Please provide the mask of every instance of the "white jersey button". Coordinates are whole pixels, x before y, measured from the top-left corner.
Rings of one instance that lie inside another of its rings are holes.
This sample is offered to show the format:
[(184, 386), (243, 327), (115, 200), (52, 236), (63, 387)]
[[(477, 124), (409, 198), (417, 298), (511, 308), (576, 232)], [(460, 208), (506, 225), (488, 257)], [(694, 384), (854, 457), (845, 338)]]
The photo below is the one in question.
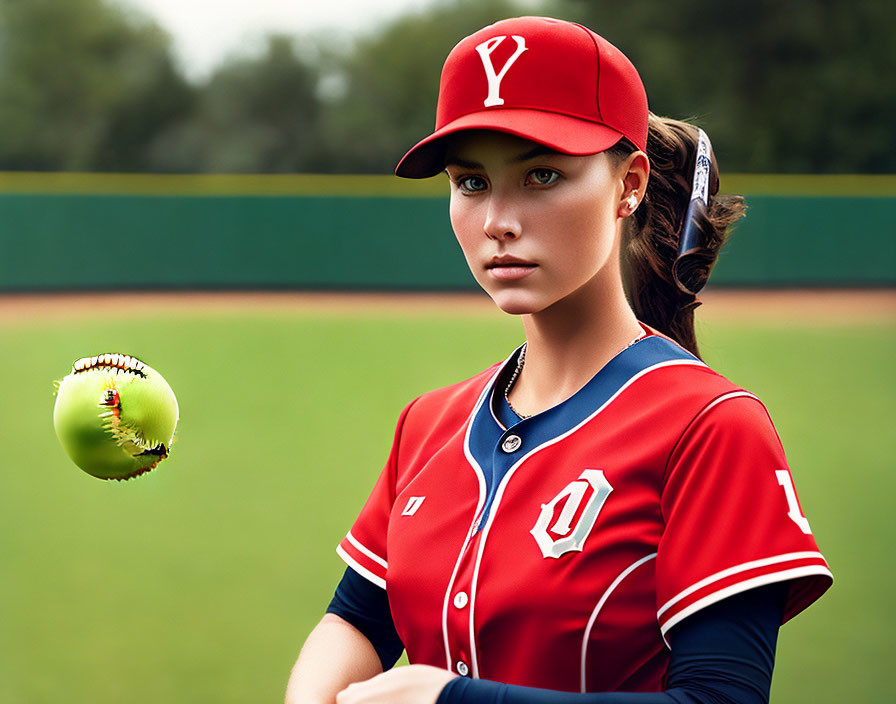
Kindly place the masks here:
[(461, 591), (456, 594), (453, 601), (455, 607), (459, 609), (463, 609), (468, 603), (468, 597), (465, 592)]
[(456, 669), (459, 675), (466, 677), (469, 673), (469, 669), (466, 663), (462, 661), (458, 661), (456, 664)]
[(520, 437), (516, 435), (509, 435), (503, 440), (501, 447), (504, 452), (509, 454), (514, 452), (522, 446), (522, 441)]

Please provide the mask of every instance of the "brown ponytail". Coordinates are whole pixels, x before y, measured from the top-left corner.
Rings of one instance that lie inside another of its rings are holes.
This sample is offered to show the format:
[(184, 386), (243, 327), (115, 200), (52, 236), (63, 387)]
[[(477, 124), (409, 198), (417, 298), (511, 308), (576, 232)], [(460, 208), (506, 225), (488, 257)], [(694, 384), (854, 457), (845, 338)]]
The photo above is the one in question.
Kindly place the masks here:
[[(719, 174), (715, 159), (711, 158), (708, 207), (697, 215), (696, 228), (700, 236), (698, 246), (679, 257), (679, 240), (690, 199), (698, 141), (698, 129), (687, 123), (657, 116), (651, 113), (649, 117), (647, 150), (651, 171), (644, 199), (630, 219), (624, 232), (622, 261), (627, 294), (634, 311), (640, 320), (672, 338), (695, 355), (699, 354), (694, 327), (694, 311), (701, 303), (695, 294), (703, 287), (725, 239), (729, 226), (743, 216), (746, 208), (743, 197), (735, 195), (719, 195)], [(636, 148), (624, 139), (609, 151), (620, 160), (632, 153)]]

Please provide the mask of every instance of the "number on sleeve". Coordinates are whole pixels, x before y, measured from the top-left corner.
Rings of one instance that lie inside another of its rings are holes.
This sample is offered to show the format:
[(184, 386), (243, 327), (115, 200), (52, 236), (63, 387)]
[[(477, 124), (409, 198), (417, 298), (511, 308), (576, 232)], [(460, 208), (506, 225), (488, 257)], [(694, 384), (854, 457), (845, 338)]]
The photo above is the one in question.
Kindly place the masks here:
[(792, 478), (788, 470), (777, 470), (776, 475), (779, 484), (783, 487), (788, 505), (788, 516), (800, 529), (804, 534), (811, 535), (811, 529), (808, 521), (800, 511)]

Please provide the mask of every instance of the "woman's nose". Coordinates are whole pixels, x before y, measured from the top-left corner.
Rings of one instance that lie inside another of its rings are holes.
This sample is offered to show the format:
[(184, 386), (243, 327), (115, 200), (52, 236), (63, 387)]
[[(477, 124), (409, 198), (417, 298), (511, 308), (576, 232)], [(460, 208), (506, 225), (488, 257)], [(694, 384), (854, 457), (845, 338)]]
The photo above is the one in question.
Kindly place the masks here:
[(484, 225), (484, 232), (489, 239), (499, 240), (514, 239), (518, 238), (521, 233), (520, 222), (515, 210), (507, 200), (499, 196), (491, 195)]

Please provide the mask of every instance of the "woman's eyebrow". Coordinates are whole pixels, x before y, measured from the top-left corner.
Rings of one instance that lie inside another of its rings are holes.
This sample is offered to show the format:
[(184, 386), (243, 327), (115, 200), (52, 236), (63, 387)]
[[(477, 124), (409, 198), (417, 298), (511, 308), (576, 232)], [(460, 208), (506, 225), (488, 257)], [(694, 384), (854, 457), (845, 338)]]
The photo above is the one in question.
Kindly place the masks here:
[(484, 168), (482, 164), (475, 162), (466, 160), (453, 155), (446, 158), (445, 166), (456, 166), (468, 169), (480, 169)]
[(517, 163), (524, 162), (539, 156), (548, 155), (556, 155), (560, 152), (543, 145), (538, 145), (530, 150), (514, 157), (509, 162)]
[[(521, 163), (540, 156), (547, 155), (556, 155), (561, 153), (543, 145), (538, 145), (527, 151), (514, 156), (508, 159), (506, 163)], [(480, 169), (484, 168), (482, 164), (474, 161), (470, 161), (454, 155), (446, 158), (445, 166), (458, 166), (462, 168), (475, 169)]]

